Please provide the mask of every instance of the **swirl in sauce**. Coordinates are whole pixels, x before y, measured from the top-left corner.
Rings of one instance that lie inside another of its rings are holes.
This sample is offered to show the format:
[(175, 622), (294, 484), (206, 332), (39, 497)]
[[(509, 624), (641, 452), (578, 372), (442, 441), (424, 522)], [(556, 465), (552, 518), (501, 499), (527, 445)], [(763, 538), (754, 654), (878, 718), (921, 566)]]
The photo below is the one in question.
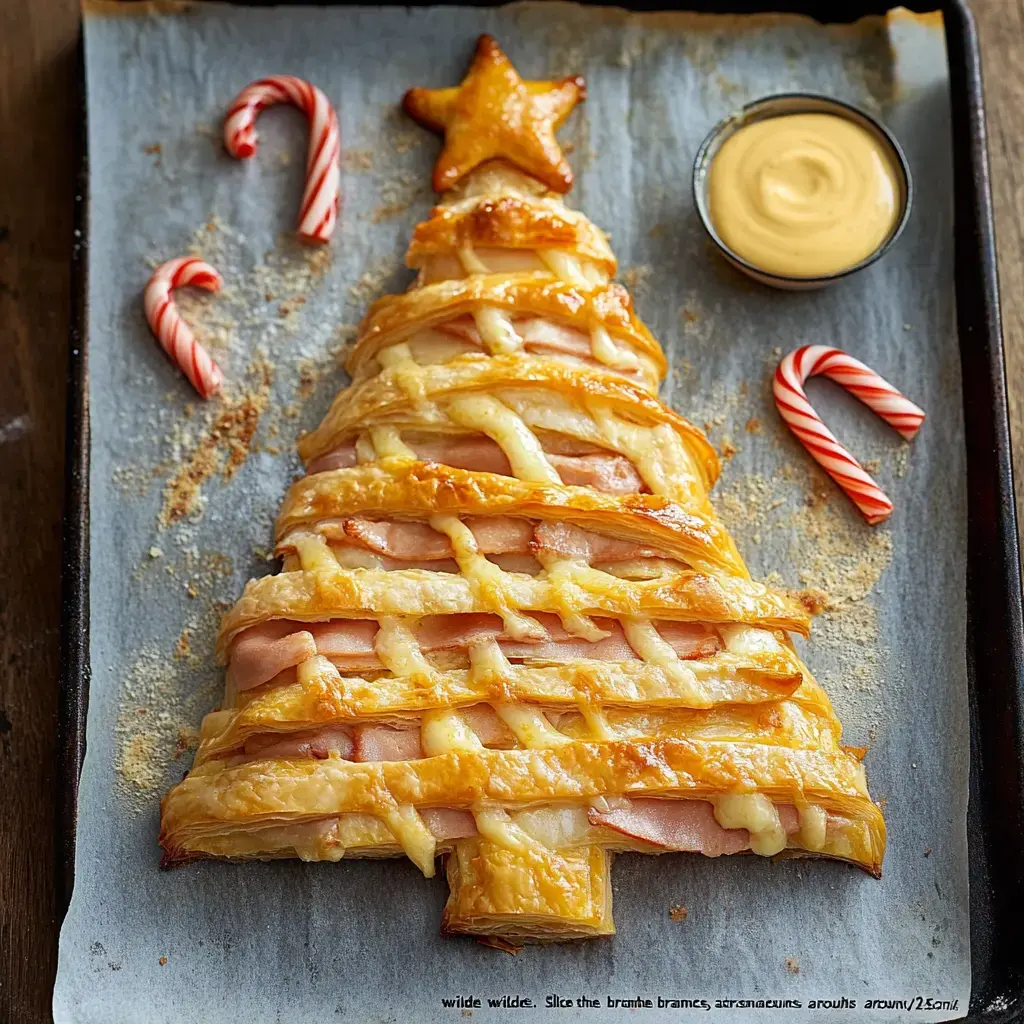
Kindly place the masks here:
[(783, 277), (810, 278), (833, 275), (866, 259), (888, 238), (900, 213), (900, 188), (892, 157), (883, 142), (859, 124), (840, 116), (812, 113), (775, 116), (740, 128), (724, 142), (712, 160), (708, 181), (709, 215), (719, 236), (734, 253), (760, 269)]

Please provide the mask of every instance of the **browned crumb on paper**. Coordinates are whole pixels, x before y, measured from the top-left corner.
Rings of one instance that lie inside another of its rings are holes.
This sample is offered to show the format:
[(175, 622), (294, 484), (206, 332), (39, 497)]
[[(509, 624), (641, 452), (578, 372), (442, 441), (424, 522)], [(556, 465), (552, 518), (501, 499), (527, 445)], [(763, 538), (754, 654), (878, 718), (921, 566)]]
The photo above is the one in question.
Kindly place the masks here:
[(625, 268), (620, 275), (623, 283), (631, 293), (637, 296), (642, 296), (647, 290), (649, 286), (649, 280), (655, 269), (649, 264), (640, 264)]
[(223, 606), (211, 602), (205, 612), (190, 625), (196, 646), (204, 655), (184, 661), (175, 659), (170, 651), (151, 643), (138, 649), (132, 662), (119, 670), (121, 685), (118, 717), (114, 728), (116, 750), (115, 761), (117, 791), (133, 812), (150, 807), (164, 788), (182, 770), (174, 765), (199, 744), (199, 734), (194, 725), (217, 702), (223, 676), (213, 666), (213, 643)]
[(202, 485), (212, 476), (219, 473), (225, 481), (230, 480), (248, 457), (254, 434), (268, 403), (274, 370), (266, 360), (258, 358), (249, 371), (256, 379), (256, 384), (234, 397), (225, 397), (221, 404), (221, 410), (182, 462), (165, 488), (163, 504), (158, 519), (159, 528), (165, 529), (194, 512), (198, 507)]
[(158, 961), (160, 966), (164, 966), (167, 964), (168, 960), (167, 956), (161, 956)]
[(785, 966), (787, 971), (792, 974), (800, 974), (800, 963), (798, 957), (787, 957), (785, 961)]
[(868, 526), (844, 500), (837, 500), (833, 483), (813, 464), (786, 462), (770, 478), (756, 473), (744, 475), (721, 487), (712, 497), (717, 510), (742, 551), (750, 543), (759, 545), (770, 537), (783, 541), (786, 557), (774, 566), (782, 574), (771, 582), (798, 590), (797, 596), (816, 617), (808, 657), (814, 666), (813, 648), (826, 649), (843, 668), (835, 676), (822, 680), (831, 697), (839, 702), (841, 717), (850, 728), (867, 731), (877, 726), (883, 711), (879, 616), (871, 595), (894, 557), (892, 539), (888, 529)]
[(426, 186), (421, 177), (408, 172), (402, 172), (384, 183), (380, 193), (381, 202), (371, 213), (371, 220), (374, 224), (402, 215), (417, 199), (426, 194)]
[(371, 150), (361, 149), (354, 149), (352, 150), (343, 150), (341, 154), (341, 166), (343, 170), (352, 171), (368, 171), (373, 169), (373, 154)]
[(729, 461), (741, 450), (728, 438), (724, 438), (720, 444), (720, 456), (723, 461)]
[(671, 921), (676, 922), (682, 922), (686, 920), (688, 916), (688, 908), (682, 904), (674, 904), (668, 908), (668, 914)]
[(751, 417), (746, 421), (745, 428), (746, 432), (752, 434), (757, 434), (761, 433), (762, 427), (761, 421), (755, 417)]
[(192, 655), (191, 640), (191, 629), (186, 627), (179, 636), (172, 655), (174, 659), (180, 661), (188, 659)]

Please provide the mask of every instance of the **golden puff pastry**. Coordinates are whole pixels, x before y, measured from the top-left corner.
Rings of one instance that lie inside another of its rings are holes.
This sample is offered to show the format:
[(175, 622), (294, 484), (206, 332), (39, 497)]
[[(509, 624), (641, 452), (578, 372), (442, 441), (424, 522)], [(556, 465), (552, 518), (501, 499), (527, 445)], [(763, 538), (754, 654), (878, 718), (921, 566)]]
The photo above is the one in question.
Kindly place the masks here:
[(500, 946), (613, 934), (610, 870), (616, 853), (836, 857), (879, 875), (885, 846), (885, 823), (867, 791), (860, 750), (845, 748), (831, 702), (796, 654), (789, 633), (807, 634), (819, 598), (776, 590), (752, 579), (709, 498), (720, 464), (704, 433), (655, 398), (665, 359), (620, 286), (610, 283), (616, 264), (603, 233), (554, 195), (572, 180), (552, 133), (582, 92), (582, 82), (523, 83), (493, 40), (483, 39), (467, 81), (459, 89), (411, 90), (406, 109), (447, 136), (436, 187), (451, 190), (414, 234), (406, 262), (420, 274), (408, 293), (379, 300), (370, 311), (348, 358), (354, 384), (339, 394), (320, 426), (298, 443), (307, 473), (289, 489), (276, 525), (281, 572), (251, 582), (221, 624), (216, 651), (227, 668), (223, 705), (204, 719), (194, 769), (163, 801), (160, 839), (167, 865), (202, 857), (326, 859), (408, 856), (429, 878), (443, 855), (449, 889), (441, 930), (476, 935)]
[(584, 278), (576, 285), (548, 271), (510, 273), (476, 273), (461, 279), (438, 281), (397, 296), (384, 296), (371, 307), (345, 365), (356, 383), (390, 365), (411, 360), (417, 364), (444, 362), (460, 354), (510, 355), (521, 352), (544, 355), (575, 365), (587, 365), (619, 374), (654, 391), (667, 371), (664, 356), (648, 329), (636, 318), (628, 292), (619, 284), (592, 284)]
[[(485, 191), (462, 196), (459, 200), (433, 208), (430, 218), (416, 226), (406, 257), (406, 265), (420, 273), (418, 284), (425, 284), (482, 273), (548, 271), (558, 274), (570, 267), (567, 277), (579, 283), (605, 285), (616, 273), (617, 262), (606, 238), (586, 217), (565, 207), (560, 200), (514, 188), (506, 174), (498, 199)], [(573, 273), (578, 265), (579, 279)]]
[(524, 82), (494, 39), (485, 34), (479, 38), (474, 61), (464, 81), (458, 87), (438, 89), (411, 88), (403, 97), (403, 109), (422, 124), (445, 133), (445, 147), (437, 162), (433, 178), (435, 191), (442, 192), (452, 187), (482, 163), (495, 158), (507, 159), (557, 192), (568, 192), (573, 182), (572, 171), (554, 136), (577, 102), (585, 98), (586, 90), (582, 76), (572, 76), (559, 81)]

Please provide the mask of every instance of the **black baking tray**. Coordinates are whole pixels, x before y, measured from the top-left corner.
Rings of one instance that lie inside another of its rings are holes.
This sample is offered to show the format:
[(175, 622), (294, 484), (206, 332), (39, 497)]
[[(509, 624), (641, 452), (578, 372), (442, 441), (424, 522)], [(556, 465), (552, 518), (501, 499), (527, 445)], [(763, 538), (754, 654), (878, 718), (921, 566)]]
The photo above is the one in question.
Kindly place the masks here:
[[(967, 1020), (991, 1024), (1024, 1019), (1024, 956), (1018, 923), (1024, 920), (1024, 635), (1019, 554), (979, 47), (973, 18), (964, 0), (903, 4), (914, 11), (942, 10), (945, 23), (950, 81), (954, 182), (955, 283), (968, 471), (967, 646), (971, 739), (970, 792), (968, 819), (972, 993)], [(73, 886), (78, 783), (84, 752), (89, 686), (89, 445), (87, 302), (88, 270), (88, 161), (83, 83), (79, 134), (72, 286), (72, 331), (67, 379), (66, 495), (64, 512), (56, 879), (61, 913), (66, 910)], [(893, 3), (851, 2), (746, 2), (742, 0), (691, 0), (678, 4), (655, 0), (636, 0), (615, 5), (648, 11), (668, 8), (720, 13), (794, 12), (830, 22), (849, 22), (888, 10)], [(85, 81), (79, 44), (79, 81)], [(249, 0), (251, 4), (267, 5), (274, 0)], [(482, 6), (489, 0), (462, 0)]]

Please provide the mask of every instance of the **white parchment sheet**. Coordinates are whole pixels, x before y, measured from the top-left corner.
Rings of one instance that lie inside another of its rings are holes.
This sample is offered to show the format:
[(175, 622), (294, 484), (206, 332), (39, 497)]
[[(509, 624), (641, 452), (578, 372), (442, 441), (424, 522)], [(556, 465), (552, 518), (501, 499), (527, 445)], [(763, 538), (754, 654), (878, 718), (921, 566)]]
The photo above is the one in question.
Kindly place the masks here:
[[(834, 28), (795, 18), (704, 18), (541, 4), (495, 8), (235, 8), (224, 5), (95, 7), (86, 14), (90, 178), (91, 680), (87, 754), (81, 788), (75, 895), (62, 931), (54, 1017), (62, 1024), (353, 1022), (682, 1020), (938, 1021), (966, 1013), (970, 987), (965, 819), (969, 751), (965, 656), (965, 463), (953, 286), (951, 161), (946, 59), (941, 21), (897, 16)], [(885, 804), (890, 840), (881, 882), (835, 862), (621, 856), (614, 868), (615, 939), (505, 953), (437, 935), (445, 883), (424, 880), (409, 862), (198, 864), (165, 873), (158, 869), (158, 797), (186, 771), (200, 717), (217, 703), (222, 678), (211, 657), (216, 618), (250, 576), (267, 572), (272, 520), (297, 465), (293, 438), (316, 423), (344, 378), (331, 357), (374, 297), (408, 283), (401, 259), (413, 225), (430, 209), (429, 174), (439, 142), (396, 110), (406, 87), (458, 83), (481, 31), (494, 33), (527, 78), (585, 74), (590, 95), (561, 132), (579, 181), (570, 199), (608, 231), (640, 313), (666, 348), (672, 368), (664, 397), (703, 427), (726, 458), (714, 498), (755, 573), (790, 586), (820, 586), (833, 600), (802, 650), (844, 717), (846, 743), (866, 746), (870, 789)], [(743, 280), (714, 255), (697, 224), (690, 193), (692, 156), (711, 125), (749, 99), (792, 88), (825, 92), (879, 112), (905, 146), (915, 178), (914, 212), (902, 240), (881, 263), (827, 291), (776, 293)], [(865, 360), (929, 412), (912, 447), (831, 383), (812, 382), (810, 398), (896, 502), (891, 521), (870, 529), (785, 430), (770, 403), (769, 374), (782, 354), (803, 343), (832, 343)], [(307, 250), (292, 238), (305, 161), (305, 124), (299, 112), (279, 107), (260, 116), (261, 151), (247, 164), (229, 159), (220, 142), (221, 116), (240, 87), (268, 73), (290, 73), (315, 81), (339, 106), (344, 154), (342, 222), (329, 249)], [(147, 333), (140, 295), (153, 263), (192, 251), (207, 257), (226, 277), (222, 295), (178, 298), (223, 367), (230, 386), (223, 402), (199, 403)], [(787, 1010), (716, 1005), (717, 1000), (790, 1000)], [(915, 1000), (914, 1009), (865, 1009), (868, 999)], [(711, 1010), (658, 1006), (659, 1000), (707, 1000)], [(489, 1009), (487, 1001), (509, 995), (535, 1005)], [(847, 1009), (811, 1009), (813, 999), (845, 1001)], [(609, 999), (651, 1000), (652, 1007), (608, 1006)], [(480, 999), (480, 1008), (445, 1007), (459, 996)], [(958, 1001), (953, 1010), (924, 1010), (926, 1000)]]

